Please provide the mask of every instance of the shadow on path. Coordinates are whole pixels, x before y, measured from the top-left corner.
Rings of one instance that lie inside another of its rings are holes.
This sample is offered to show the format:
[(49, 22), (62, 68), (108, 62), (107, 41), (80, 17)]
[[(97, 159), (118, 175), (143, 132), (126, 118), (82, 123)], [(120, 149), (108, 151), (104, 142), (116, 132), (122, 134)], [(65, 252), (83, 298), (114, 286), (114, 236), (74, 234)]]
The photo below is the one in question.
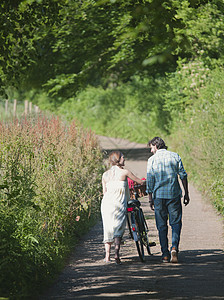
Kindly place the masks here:
[(126, 241), (122, 249), (122, 265), (118, 266), (113, 263), (107, 264), (103, 262), (102, 239), (102, 225), (100, 221), (91, 231), (79, 244), (72, 256), (69, 264), (59, 278), (56, 283), (46, 295), (39, 299), (128, 299), (224, 299), (224, 255), (222, 250), (218, 249), (184, 251), (180, 253), (180, 259), (178, 264), (162, 264), (160, 260), (160, 256), (147, 256), (145, 264), (140, 262), (135, 250), (129, 246), (133, 244), (133, 240)]
[(200, 250), (185, 251), (181, 252), (179, 263), (175, 265), (171, 265), (167, 268), (155, 268), (158, 272), (159, 278), (157, 285), (158, 290), (166, 292), (169, 296), (169, 299), (224, 299), (224, 252), (220, 249), (205, 250), (199, 249)]

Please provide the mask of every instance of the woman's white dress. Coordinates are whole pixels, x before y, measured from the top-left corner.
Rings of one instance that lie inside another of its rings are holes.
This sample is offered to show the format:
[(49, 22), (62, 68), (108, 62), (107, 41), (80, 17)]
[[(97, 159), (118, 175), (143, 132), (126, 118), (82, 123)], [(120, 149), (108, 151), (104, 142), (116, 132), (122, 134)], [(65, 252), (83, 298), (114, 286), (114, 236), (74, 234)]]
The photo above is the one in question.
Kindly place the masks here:
[(119, 180), (120, 176), (120, 168), (117, 166), (112, 166), (108, 171), (104, 173), (104, 178), (106, 181), (106, 192), (103, 197), (101, 205), (101, 211), (103, 223), (104, 237), (103, 242), (113, 242), (115, 237), (122, 237), (124, 233), (126, 225), (126, 213), (127, 203), (130, 199), (128, 184), (127, 180), (123, 181)]

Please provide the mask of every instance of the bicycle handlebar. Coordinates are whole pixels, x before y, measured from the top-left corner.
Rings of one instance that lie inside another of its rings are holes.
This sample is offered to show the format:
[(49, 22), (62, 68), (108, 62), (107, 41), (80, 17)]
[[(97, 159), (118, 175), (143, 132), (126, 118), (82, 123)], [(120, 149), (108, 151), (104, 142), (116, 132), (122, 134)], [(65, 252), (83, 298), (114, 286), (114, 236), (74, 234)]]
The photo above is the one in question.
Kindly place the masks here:
[(133, 184), (135, 185), (131, 188), (129, 188), (131, 193), (131, 194), (135, 196), (135, 198), (142, 197), (146, 195), (146, 183), (145, 181), (142, 185), (140, 184), (135, 183), (137, 184)]

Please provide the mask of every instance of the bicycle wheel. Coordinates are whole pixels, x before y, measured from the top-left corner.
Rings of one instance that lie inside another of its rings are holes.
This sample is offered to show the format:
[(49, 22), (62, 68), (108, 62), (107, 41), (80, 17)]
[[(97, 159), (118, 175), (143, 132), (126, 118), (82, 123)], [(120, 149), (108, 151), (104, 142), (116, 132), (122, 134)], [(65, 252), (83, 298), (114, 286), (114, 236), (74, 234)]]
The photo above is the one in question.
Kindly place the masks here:
[(134, 239), (133, 234), (131, 227), (131, 219), (130, 221), (131, 217), (128, 213), (127, 215), (127, 222), (130, 236), (131, 239)]
[(143, 212), (141, 208), (139, 211), (139, 224), (141, 239), (143, 243), (146, 248), (149, 255), (153, 255), (151, 253), (149, 240), (148, 235), (148, 228)]
[(137, 249), (138, 254), (141, 261), (143, 262), (145, 261), (144, 252), (144, 247), (141, 231), (141, 224), (140, 222), (139, 209), (136, 213), (135, 217), (135, 221), (137, 232), (137, 237), (138, 237), (137, 241), (135, 241)]

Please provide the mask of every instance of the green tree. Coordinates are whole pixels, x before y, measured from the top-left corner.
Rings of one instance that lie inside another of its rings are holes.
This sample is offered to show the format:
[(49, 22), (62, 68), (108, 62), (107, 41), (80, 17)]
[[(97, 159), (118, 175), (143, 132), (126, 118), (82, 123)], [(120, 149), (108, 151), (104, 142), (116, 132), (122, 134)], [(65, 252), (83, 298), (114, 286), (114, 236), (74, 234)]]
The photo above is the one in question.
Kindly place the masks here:
[[(1, 63), (0, 68), (1, 90), (3, 93), (5, 87), (12, 85), (16, 87), (26, 85), (30, 79), (29, 74), (30, 69), (38, 65), (38, 58), (43, 50), (42, 43), (48, 35), (48, 29), (56, 22), (59, 8), (58, 2), (53, 0), (47, 1), (36, 0), (16, 1), (8, 0), (10, 1), (2, 1), (0, 5), (0, 24), (1, 28), (0, 35), (0, 42), (1, 46), (0, 51), (0, 61)], [(39, 78), (41, 77), (39, 73)]]
[(27, 0), (25, 1), (10, 1), (1, 3), (1, 40), (2, 48), (0, 52), (1, 67), (0, 71), (2, 83), (20, 86), (24, 89), (37, 88), (44, 88), (48, 93), (59, 105), (89, 84), (96, 86), (100, 84), (106, 87), (112, 82), (117, 84), (121, 81), (126, 81), (137, 72), (149, 75), (162, 74), (175, 71), (177, 59), (190, 59), (200, 56), (208, 64), (213, 65), (216, 60), (223, 61), (223, 3), (219, 0), (212, 1), (186, 0), (182, 1), (172, 0), (166, 1), (158, 0), (130, 1), (88, 0), (81, 1), (57, 0)]

